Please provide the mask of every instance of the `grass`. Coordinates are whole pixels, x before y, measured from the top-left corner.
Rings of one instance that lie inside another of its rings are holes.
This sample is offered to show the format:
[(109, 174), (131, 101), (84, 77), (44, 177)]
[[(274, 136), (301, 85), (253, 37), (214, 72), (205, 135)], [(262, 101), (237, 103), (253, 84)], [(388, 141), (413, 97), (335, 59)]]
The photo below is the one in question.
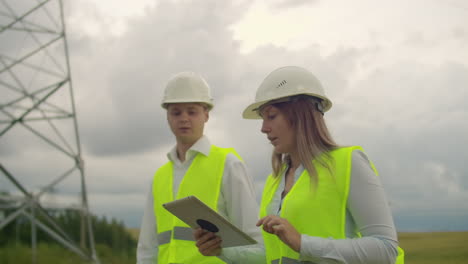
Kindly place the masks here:
[[(468, 231), (463, 232), (432, 232), (410, 233), (399, 233), (400, 246), (405, 250), (405, 264), (466, 264), (468, 259)], [(38, 264), (46, 263), (69, 264), (84, 264), (85, 262), (69, 251), (57, 246), (38, 244)], [(30, 249), (26, 246), (0, 248), (0, 263), (5, 264), (13, 263), (17, 264), (24, 263), (31, 263), (31, 254)], [(97, 245), (98, 255), (102, 263), (125, 264), (135, 262), (135, 257), (131, 256), (121, 255), (113, 253), (107, 246), (101, 245)], [(138, 239), (139, 229), (135, 228), (128, 230), (136, 240)]]
[[(64, 249), (57, 245), (52, 245), (40, 243), (37, 246), (36, 258), (35, 258), (38, 264), (54, 263), (55, 264), (87, 264), (89, 263), (77, 256), (76, 254)], [(4, 247), (0, 248), (0, 263), (5, 264), (27, 264), (32, 263), (33, 255), (30, 245), (14, 244)]]
[[(37, 264), (91, 264), (91, 262), (84, 260), (76, 254), (56, 244), (39, 243), (37, 246), (36, 258)], [(33, 254), (30, 245), (25, 245), (13, 243), (0, 248), (0, 264), (32, 264)], [(113, 251), (112, 249), (105, 245), (97, 244), (96, 247), (97, 254), (101, 264), (133, 264), (137, 261), (135, 256)]]
[[(405, 264), (464, 264), (468, 263), (468, 231), (463, 232), (429, 232), (407, 233), (398, 233), (400, 246), (405, 252)], [(134, 238), (138, 241), (139, 229), (137, 228), (129, 229), (129, 231)]]
[(405, 264), (463, 264), (467, 263), (468, 257), (468, 232), (422, 232), (420, 233), (400, 233), (399, 235), (400, 247), (404, 249), (405, 253)]

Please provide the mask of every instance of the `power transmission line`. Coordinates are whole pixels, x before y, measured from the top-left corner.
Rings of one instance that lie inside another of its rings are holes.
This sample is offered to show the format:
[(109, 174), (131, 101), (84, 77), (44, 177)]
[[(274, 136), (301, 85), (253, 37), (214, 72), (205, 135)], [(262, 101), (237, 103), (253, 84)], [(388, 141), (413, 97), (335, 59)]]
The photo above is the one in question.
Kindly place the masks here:
[[(0, 230), (21, 217), (26, 217), (31, 223), (31, 245), (33, 252), (32, 263), (36, 263), (37, 229), (40, 229), (66, 248), (87, 260), (99, 263), (96, 252), (87, 195), (74, 95), (71, 76), (62, 0), (25, 1), (11, 0), (0, 0), (0, 68), (0, 143), (18, 151), (25, 151), (45, 143), (48, 153), (53, 151), (54, 155), (43, 155), (39, 164), (26, 160), (13, 164), (3, 155), (0, 161), (0, 178), (9, 183), (9, 189), (0, 191), (8, 191), (9, 207), (11, 213), (0, 218)], [(53, 207), (78, 210), (81, 214), (81, 236), (80, 243), (73, 240), (66, 230), (62, 228), (48, 211), (50, 203), (44, 201), (44, 194), (53, 194), (59, 187), (72, 178), (79, 183), (75, 190), (79, 197), (79, 204), (61, 206), (54, 203)], [(41, 183), (38, 190), (32, 190), (38, 186), (30, 186), (32, 181)], [(36, 139), (32, 145), (24, 146), (32, 137)], [(55, 160), (58, 154), (62, 157), (63, 163)], [(55, 173), (49, 171), (56, 167)], [(46, 172), (39, 172), (46, 167)]]

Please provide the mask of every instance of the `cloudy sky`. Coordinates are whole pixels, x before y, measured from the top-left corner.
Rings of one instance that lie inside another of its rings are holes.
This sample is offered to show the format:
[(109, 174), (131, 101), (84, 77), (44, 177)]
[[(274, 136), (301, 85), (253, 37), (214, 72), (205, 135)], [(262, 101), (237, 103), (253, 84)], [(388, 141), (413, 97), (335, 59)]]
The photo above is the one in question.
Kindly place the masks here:
[[(241, 112), (254, 99), (256, 88), (267, 74), (280, 66), (297, 65), (309, 69), (321, 80), (334, 106), (325, 116), (335, 140), (342, 145), (361, 145), (379, 170), (399, 231), (468, 230), (468, 171), (466, 167), (468, 139), (468, 107), (465, 101), (468, 95), (468, 5), (464, 0), (323, 1), (319, 0), (229, 1), (74, 0), (64, 2), (65, 16), (71, 72), (90, 206), (93, 213), (122, 219), (129, 226), (138, 228), (153, 172), (166, 161), (166, 153), (175, 144), (160, 104), (165, 83), (172, 74), (188, 70), (200, 73), (210, 84), (216, 104), (204, 133), (218, 146), (235, 147), (247, 163), (259, 197), (266, 177), (269, 172), (271, 147), (260, 130), (260, 121), (241, 119)], [(35, 191), (71, 166), (20, 125), (11, 129), (0, 138), (0, 161), (22, 184)], [(73, 195), (78, 192), (79, 180), (70, 177), (54, 189), (58, 198), (48, 197), (48, 202), (73, 202)], [(0, 48), (12, 57), (20, 57), (24, 37), (1, 38)], [(1, 105), (16, 97), (10, 90), (0, 86)], [(0, 174), (0, 191), (14, 192), (13, 186)], [(3, 71), (0, 75), (1, 85), (15, 81)], [(66, 93), (54, 98), (59, 103), (66, 103)], [(5, 1), (19, 10), (22, 4), (16, 1)], [(26, 83), (38, 82), (36, 75), (31, 74)], [(0, 4), (1, 13), (8, 12), (7, 6)]]

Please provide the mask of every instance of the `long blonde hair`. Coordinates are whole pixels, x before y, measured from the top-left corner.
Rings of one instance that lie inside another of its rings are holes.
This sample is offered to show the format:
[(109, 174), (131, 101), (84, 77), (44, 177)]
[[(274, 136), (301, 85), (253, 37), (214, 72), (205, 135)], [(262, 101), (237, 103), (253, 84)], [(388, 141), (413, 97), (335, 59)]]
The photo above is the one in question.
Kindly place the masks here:
[[(330, 151), (338, 147), (331, 135), (326, 125), (323, 114), (320, 110), (320, 99), (311, 96), (301, 95), (288, 97), (287, 101), (282, 100), (276, 103), (274, 102), (267, 104), (278, 108), (286, 117), (296, 135), (296, 147), (299, 160), (307, 171), (311, 178), (311, 183), (316, 187), (318, 183), (318, 177), (317, 172), (312, 162), (314, 160), (328, 169), (331, 169), (327, 161), (331, 160)], [(276, 153), (273, 151), (272, 160), (273, 175), (277, 177), (281, 174), (283, 169), (291, 162), (289, 154)]]

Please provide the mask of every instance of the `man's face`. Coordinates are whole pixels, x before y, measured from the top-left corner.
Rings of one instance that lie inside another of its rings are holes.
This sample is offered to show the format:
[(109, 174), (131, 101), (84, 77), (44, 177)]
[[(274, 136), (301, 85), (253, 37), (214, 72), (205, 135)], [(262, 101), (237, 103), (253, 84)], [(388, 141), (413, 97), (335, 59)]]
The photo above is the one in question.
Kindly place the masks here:
[(194, 144), (199, 138), (203, 136), (204, 124), (208, 121), (209, 115), (208, 111), (205, 107), (200, 104), (196, 103), (174, 103), (168, 105), (167, 110), (167, 119), (170, 127), (178, 142), (185, 144)]

